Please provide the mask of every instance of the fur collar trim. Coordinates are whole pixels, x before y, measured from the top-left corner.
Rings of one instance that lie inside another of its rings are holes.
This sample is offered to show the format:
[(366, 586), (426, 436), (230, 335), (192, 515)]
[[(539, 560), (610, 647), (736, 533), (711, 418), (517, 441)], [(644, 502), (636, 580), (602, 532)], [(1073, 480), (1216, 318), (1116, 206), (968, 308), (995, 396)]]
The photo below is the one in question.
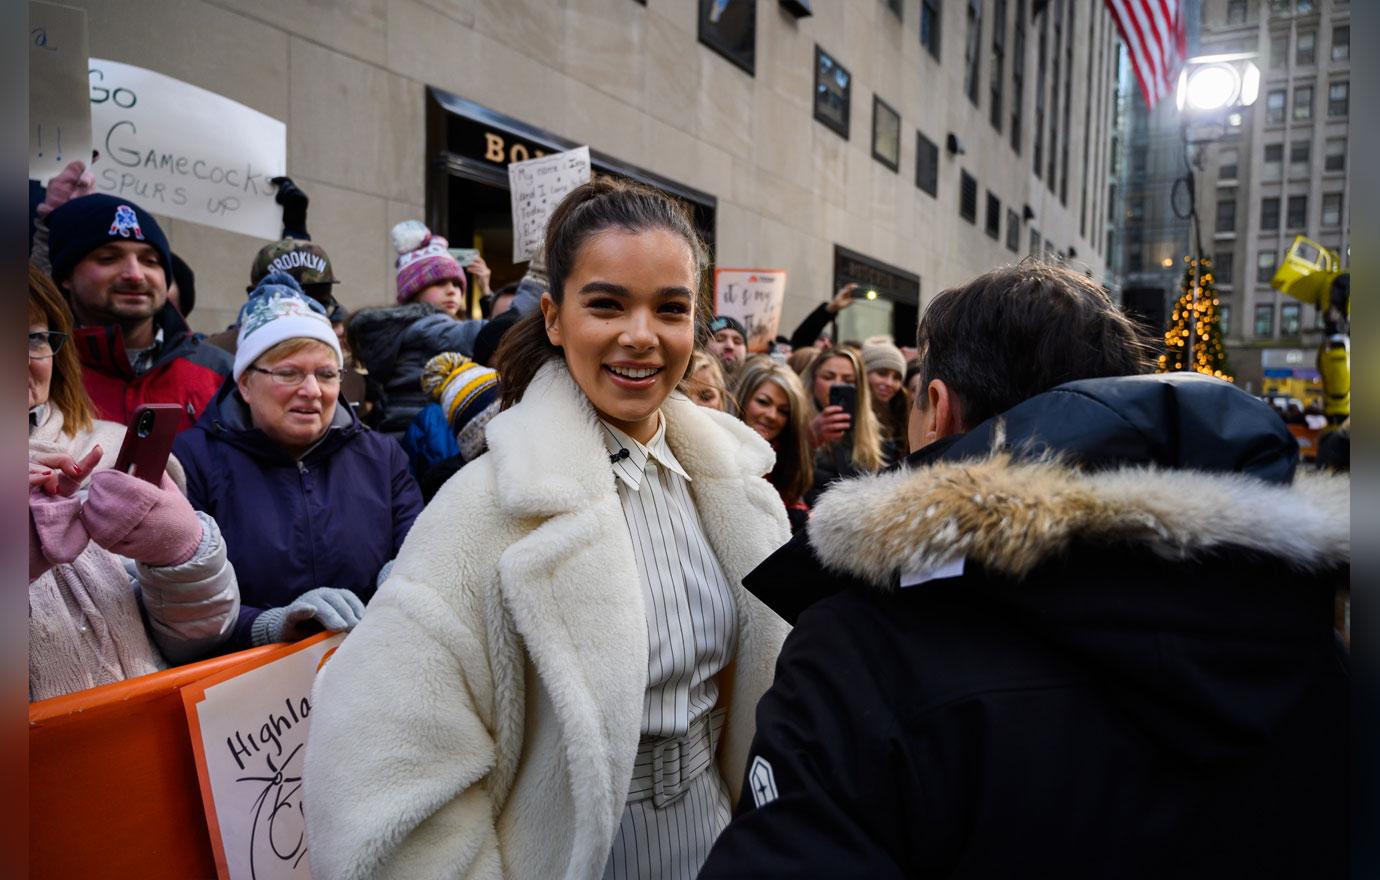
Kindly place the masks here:
[(1055, 460), (1019, 461), (1000, 451), (983, 459), (938, 463), (840, 482), (822, 496), (807, 524), (810, 541), (823, 565), (886, 589), (894, 588), (900, 572), (934, 570), (965, 557), (990, 570), (1019, 579), (1078, 540), (1144, 546), (1166, 559), (1185, 560), (1231, 547), (1277, 557), (1297, 568), (1316, 571), (1350, 564), (1350, 486), (1348, 477), (1300, 472), (1292, 486), (1275, 485), (1241, 475), (1136, 467), (1087, 473)]

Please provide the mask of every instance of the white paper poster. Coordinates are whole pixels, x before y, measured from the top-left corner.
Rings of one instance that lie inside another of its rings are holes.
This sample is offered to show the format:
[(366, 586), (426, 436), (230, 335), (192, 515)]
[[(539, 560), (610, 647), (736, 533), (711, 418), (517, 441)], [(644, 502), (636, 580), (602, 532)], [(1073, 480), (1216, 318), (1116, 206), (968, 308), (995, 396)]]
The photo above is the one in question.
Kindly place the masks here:
[(281, 229), (282, 208), (274, 202), (275, 189), (268, 180), (286, 173), (286, 132), (284, 123), (223, 96), (147, 69), (101, 59), (90, 59), (89, 88), (93, 143), (102, 156), (92, 168), (97, 190), (130, 200), (149, 211), (265, 239), (278, 239)]
[(715, 270), (715, 315), (730, 316), (741, 322), (748, 331), (748, 350), (755, 352), (767, 352), (778, 333), (784, 302), (786, 275), (785, 269), (742, 269), (723, 268)]
[(306, 880), (310, 877), (302, 799), (302, 769), (311, 709), (310, 690), (319, 668), (346, 634), (322, 634), (248, 671), (233, 670), (222, 680), (214, 677), (207, 683), (183, 689), (218, 871), (222, 880)]
[(572, 190), (591, 179), (591, 162), (588, 146), (583, 146), (576, 149), (510, 164), (508, 168), (513, 220), (513, 262), (528, 261), (544, 241), (547, 221), (562, 198)]
[(78, 159), (90, 165), (92, 137), (90, 109), (87, 97), (88, 40), (85, 10), (41, 2), (29, 2), (29, 178), (44, 184), (70, 162)]

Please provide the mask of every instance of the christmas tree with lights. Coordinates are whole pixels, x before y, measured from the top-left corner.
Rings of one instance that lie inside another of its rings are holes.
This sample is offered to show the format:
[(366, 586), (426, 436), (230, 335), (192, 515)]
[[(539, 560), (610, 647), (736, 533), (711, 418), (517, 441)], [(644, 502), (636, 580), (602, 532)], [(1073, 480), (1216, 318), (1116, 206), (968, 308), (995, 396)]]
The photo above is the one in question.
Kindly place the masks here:
[[(1173, 309), (1165, 338), (1166, 351), (1159, 356), (1159, 372), (1191, 370), (1231, 381), (1220, 321), (1220, 300), (1215, 286), (1211, 259), (1188, 257), (1181, 293)], [(1186, 362), (1190, 329), (1193, 335), (1191, 364)], [(1195, 273), (1198, 277), (1195, 292)]]

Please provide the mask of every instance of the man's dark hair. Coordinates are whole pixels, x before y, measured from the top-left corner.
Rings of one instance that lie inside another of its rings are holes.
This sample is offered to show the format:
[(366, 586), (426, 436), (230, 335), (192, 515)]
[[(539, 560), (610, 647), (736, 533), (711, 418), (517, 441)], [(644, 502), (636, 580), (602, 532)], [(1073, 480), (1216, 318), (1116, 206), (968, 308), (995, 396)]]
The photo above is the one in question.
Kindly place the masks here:
[(1028, 259), (1017, 265), (993, 270), (960, 287), (944, 290), (930, 303), (919, 323), (917, 339), (923, 385), (940, 378), (957, 397), (960, 421), (969, 429), (1033, 396), (1072, 380), (1148, 373), (1153, 363), (1151, 351), (1133, 324), (1090, 277), (1056, 266)]

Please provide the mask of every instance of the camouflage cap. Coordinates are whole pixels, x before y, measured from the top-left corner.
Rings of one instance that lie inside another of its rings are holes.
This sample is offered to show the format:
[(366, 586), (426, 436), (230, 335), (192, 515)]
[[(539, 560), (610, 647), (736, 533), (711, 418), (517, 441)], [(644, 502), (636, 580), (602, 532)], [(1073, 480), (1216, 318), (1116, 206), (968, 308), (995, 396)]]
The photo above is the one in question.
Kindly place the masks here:
[(333, 273), (330, 258), (320, 246), (305, 240), (286, 238), (265, 246), (258, 252), (251, 273), (251, 289), (272, 271), (281, 271), (290, 275), (302, 286), (314, 284), (334, 284), (338, 282)]

